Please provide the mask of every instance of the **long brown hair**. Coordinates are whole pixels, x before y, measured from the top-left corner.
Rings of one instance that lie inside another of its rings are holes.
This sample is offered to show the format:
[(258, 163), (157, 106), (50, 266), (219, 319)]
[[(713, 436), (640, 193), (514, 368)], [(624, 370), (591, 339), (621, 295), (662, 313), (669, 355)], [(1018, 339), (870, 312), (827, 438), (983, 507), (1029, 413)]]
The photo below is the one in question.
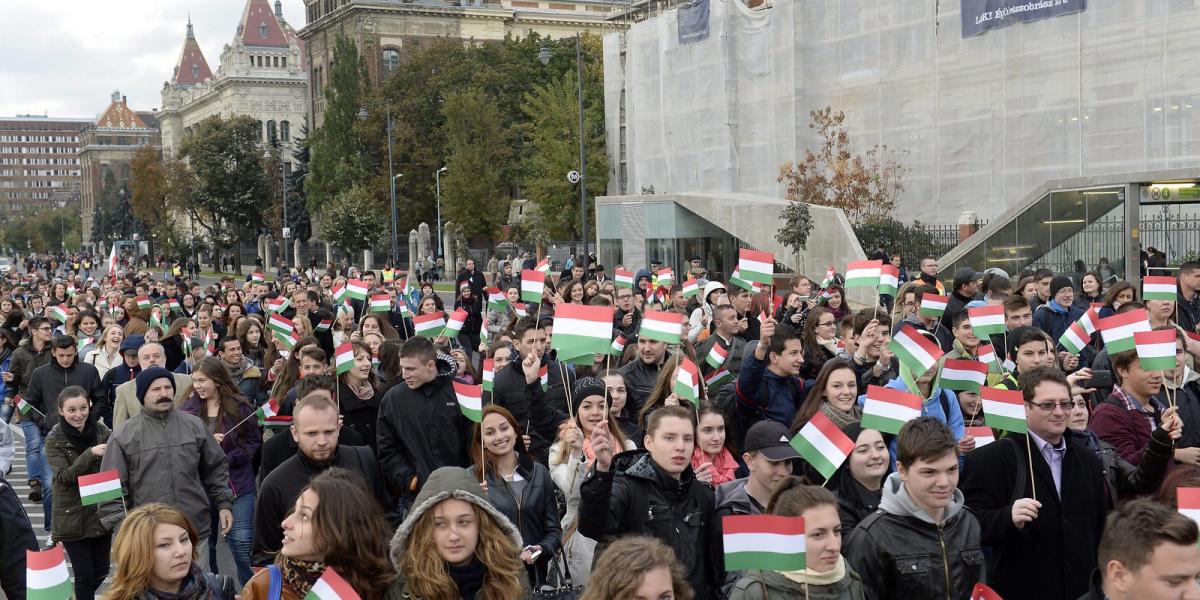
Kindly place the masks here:
[(641, 536), (629, 536), (617, 540), (607, 547), (600, 556), (592, 573), (581, 600), (625, 600), (632, 597), (643, 581), (647, 572), (666, 566), (670, 572), (675, 600), (692, 600), (693, 591), (687, 582), (680, 563), (671, 547), (656, 538)]
[[(489, 513), (472, 503), (472, 507), (478, 526), (478, 534), (475, 555), (483, 564), (486, 570), (481, 596), (483, 600), (510, 600), (518, 597), (522, 589), (520, 578), (527, 577), (526, 572), (519, 558), (520, 549)], [(437, 551), (434, 539), (434, 506), (425, 512), (414, 525), (397, 570), (405, 575), (407, 584), (416, 598), (437, 599), (458, 597), (458, 588), (449, 575), (444, 561)]]
[(140, 596), (150, 585), (150, 576), (154, 565), (155, 545), (154, 532), (159, 524), (175, 525), (185, 530), (192, 544), (191, 561), (195, 561), (197, 557), (198, 534), (186, 516), (177, 509), (162, 503), (150, 503), (131, 510), (122, 522), (113, 541), (111, 556), (115, 569), (112, 584), (104, 600), (132, 600)]
[(513, 430), (516, 437), (514, 441), (514, 452), (523, 448), (523, 433), (515, 417), (508, 409), (493, 403), (489, 403), (483, 407), (480, 421), (473, 426), (470, 450), (470, 456), (473, 460), (477, 457), (484, 459), (484, 464), (477, 463), (472, 470), (477, 479), (483, 480), (484, 470), (488, 473), (497, 474), (496, 464), (491, 451), (484, 451), (482, 443), (482, 422), (488, 415), (497, 414), (508, 421)]
[[(212, 356), (201, 359), (193, 368), (193, 379), (196, 373), (202, 374), (213, 381), (218, 399), (219, 408), (218, 413), (218, 422), (222, 431), (227, 427), (231, 427), (242, 419), (242, 406), (250, 406), (250, 402), (237, 387), (221, 359)], [(256, 428), (251, 426), (239, 427), (238, 443), (240, 447), (248, 435), (258, 435)], [(205, 401), (200, 398), (199, 409), (201, 418), (205, 417)], [(195, 393), (194, 381), (186, 395), (190, 397)]]
[[(360, 474), (346, 469), (334, 467), (323, 472), (313, 478), (306, 489), (314, 492), (319, 500), (313, 512), (313, 524), (314, 544), (324, 556), (323, 563), (341, 575), (362, 598), (370, 600), (381, 598), (395, 576), (395, 570), (388, 559), (387, 541), (391, 538), (391, 531), (377, 502), (367, 491), (366, 482)], [(284, 555), (278, 554), (275, 559), (276, 565), (283, 566)]]
[[(352, 355), (356, 355), (360, 352), (365, 352), (368, 357), (368, 361), (372, 356), (372, 352), (369, 346), (364, 342), (360, 340), (350, 340), (352, 347)], [(378, 390), (378, 383), (373, 367), (368, 374), (367, 380), (373, 390)], [(339, 383), (347, 382), (349, 372), (348, 371), (337, 376)]]
[(854, 370), (846, 359), (833, 359), (824, 363), (815, 380), (813, 385), (798, 410), (791, 426), (791, 431), (794, 435), (819, 411), (822, 405), (826, 401), (825, 388), (830, 378), (835, 371), (845, 369)]

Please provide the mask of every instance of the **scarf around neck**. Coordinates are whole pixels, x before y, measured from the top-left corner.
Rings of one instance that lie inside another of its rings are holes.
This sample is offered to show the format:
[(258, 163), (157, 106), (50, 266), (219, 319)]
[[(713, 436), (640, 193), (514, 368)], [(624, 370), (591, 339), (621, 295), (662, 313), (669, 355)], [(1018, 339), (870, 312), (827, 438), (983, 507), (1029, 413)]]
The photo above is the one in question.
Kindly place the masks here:
[(827, 400), (821, 403), (820, 411), (831, 419), (838, 428), (842, 428), (851, 423), (860, 421), (862, 417), (862, 408), (856, 403), (848, 411), (840, 409), (834, 406)]
[(280, 568), (285, 584), (296, 593), (298, 597), (303, 598), (308, 594), (312, 587), (324, 571), (326, 565), (322, 562), (304, 561), (284, 556)]
[(800, 571), (788, 571), (780, 572), (783, 576), (792, 581), (807, 585), (830, 585), (838, 582), (845, 578), (847, 574), (847, 568), (844, 556), (840, 557), (836, 567), (829, 571), (821, 573), (808, 569)]

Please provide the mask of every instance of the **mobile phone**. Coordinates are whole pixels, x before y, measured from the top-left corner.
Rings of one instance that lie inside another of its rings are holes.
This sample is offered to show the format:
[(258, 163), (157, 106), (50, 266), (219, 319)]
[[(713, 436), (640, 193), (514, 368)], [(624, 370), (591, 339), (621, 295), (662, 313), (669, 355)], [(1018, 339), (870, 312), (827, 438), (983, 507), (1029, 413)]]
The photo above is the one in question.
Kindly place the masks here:
[(1096, 388), (1113, 387), (1113, 382), (1112, 374), (1111, 370), (1093, 370), (1091, 378), (1086, 381), (1084, 385), (1088, 388)]

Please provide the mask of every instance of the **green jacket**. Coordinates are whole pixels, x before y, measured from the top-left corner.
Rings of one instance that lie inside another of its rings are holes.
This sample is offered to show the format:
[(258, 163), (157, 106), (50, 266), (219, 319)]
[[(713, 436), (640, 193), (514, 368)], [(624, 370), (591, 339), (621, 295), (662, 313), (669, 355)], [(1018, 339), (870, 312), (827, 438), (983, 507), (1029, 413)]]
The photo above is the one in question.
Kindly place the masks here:
[(806, 591), (806, 584), (796, 582), (775, 571), (750, 570), (738, 581), (729, 595), (729, 600), (793, 600), (799, 598), (805, 598), (809, 600), (865, 600), (864, 590), (860, 577), (847, 565), (846, 577), (834, 584), (813, 586)]
[[(89, 449), (81, 453), (77, 452), (61, 428), (67, 425), (60, 421), (50, 432), (45, 440), (44, 453), (53, 473), (52, 533), (55, 540), (70, 541), (107, 536), (111, 533), (101, 523), (96, 505), (83, 506), (80, 501), (78, 481), (79, 476), (99, 473), (102, 459), (92, 454)], [(102, 422), (97, 422), (97, 444), (107, 443), (111, 432)]]
[[(385, 600), (437, 600), (417, 598), (408, 585), (406, 575), (399, 568), (410, 535), (417, 522), (428, 512), (443, 500), (453, 498), (473, 504), (490, 516), (509, 537), (514, 555), (518, 554), (521, 547), (521, 536), (515, 525), (492, 505), (484, 494), (478, 482), (467, 469), (455, 467), (442, 467), (432, 472), (418, 494), (412, 508), (394, 535), (390, 547), (390, 557), (397, 570), (397, 576), (385, 594)], [(528, 579), (523, 568), (518, 577), (523, 590), (513, 600), (530, 600), (531, 596)], [(482, 598), (482, 591), (475, 598)]]

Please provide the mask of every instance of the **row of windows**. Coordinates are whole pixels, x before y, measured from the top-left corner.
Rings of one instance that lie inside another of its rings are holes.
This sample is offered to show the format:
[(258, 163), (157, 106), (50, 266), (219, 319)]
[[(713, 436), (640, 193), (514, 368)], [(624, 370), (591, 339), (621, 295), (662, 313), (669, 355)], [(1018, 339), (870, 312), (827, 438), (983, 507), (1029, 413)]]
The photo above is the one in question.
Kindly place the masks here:
[(79, 150), (75, 147), (46, 147), (0, 146), (0, 153), (9, 154), (76, 154)]
[(17, 192), (8, 192), (0, 195), (0, 198), (17, 199), (27, 198), (28, 199), (43, 199), (47, 200), (51, 198), (51, 192), (35, 192), (31, 193)]
[(68, 183), (64, 181), (57, 181), (37, 180), (20, 182), (12, 180), (0, 180), (0, 188), (63, 188), (68, 187)]
[(17, 165), (36, 166), (59, 165), (79, 165), (79, 158), (61, 159), (42, 159), (20, 158), (0, 158), (0, 165)]
[(0, 135), (0, 142), (40, 142), (63, 143), (79, 143), (79, 136), (55, 136), (33, 135)]
[(250, 55), (251, 66), (266, 67), (287, 68), (287, 57), (258, 55)]

